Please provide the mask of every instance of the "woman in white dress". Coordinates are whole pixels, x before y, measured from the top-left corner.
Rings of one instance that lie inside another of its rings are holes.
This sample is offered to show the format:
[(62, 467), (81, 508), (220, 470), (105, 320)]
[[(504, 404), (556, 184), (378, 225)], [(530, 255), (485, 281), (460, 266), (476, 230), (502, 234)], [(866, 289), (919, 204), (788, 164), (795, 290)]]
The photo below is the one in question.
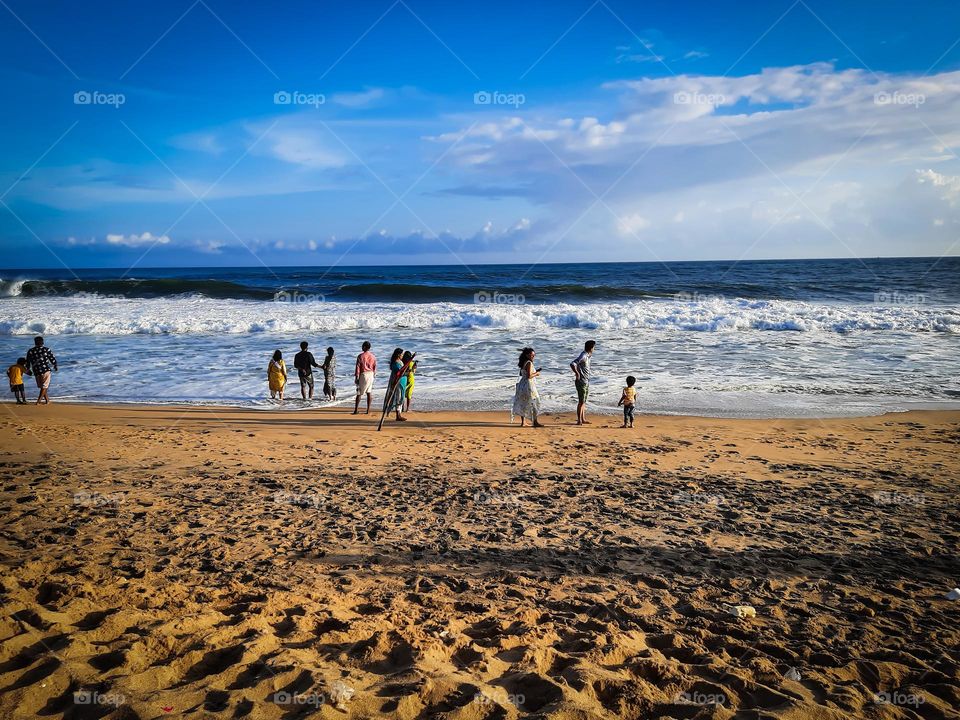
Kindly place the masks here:
[(511, 423), (514, 416), (519, 416), (521, 420), (521, 426), (525, 425), (525, 420), (530, 419), (534, 427), (540, 427), (544, 426), (537, 420), (540, 410), (540, 402), (539, 395), (536, 385), (536, 379), (540, 374), (540, 370), (534, 368), (533, 361), (535, 357), (535, 351), (530, 347), (522, 349), (518, 365), (520, 369), (520, 378), (517, 384), (511, 415)]

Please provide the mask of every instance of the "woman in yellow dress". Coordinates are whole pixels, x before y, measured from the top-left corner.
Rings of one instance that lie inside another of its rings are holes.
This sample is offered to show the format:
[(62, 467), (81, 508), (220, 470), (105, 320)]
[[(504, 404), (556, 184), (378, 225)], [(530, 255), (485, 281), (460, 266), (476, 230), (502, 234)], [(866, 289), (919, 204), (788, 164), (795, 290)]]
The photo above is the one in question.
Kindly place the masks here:
[(267, 369), (267, 377), (272, 400), (277, 397), (281, 403), (283, 400), (283, 390), (287, 381), (287, 375), (285, 363), (282, 358), (282, 354), (279, 349), (275, 351)]

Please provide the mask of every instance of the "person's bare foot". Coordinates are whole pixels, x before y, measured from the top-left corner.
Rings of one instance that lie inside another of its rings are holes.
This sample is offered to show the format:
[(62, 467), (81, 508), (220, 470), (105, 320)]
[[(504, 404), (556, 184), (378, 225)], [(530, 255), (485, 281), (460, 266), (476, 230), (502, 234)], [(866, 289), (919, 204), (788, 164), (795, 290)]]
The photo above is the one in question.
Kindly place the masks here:
[(581, 424), (585, 425), (588, 424), (592, 424), (592, 422), (591, 421), (583, 420)]
[(534, 422), (533, 425), (533, 427), (538, 428), (545, 427), (545, 425), (539, 422)]

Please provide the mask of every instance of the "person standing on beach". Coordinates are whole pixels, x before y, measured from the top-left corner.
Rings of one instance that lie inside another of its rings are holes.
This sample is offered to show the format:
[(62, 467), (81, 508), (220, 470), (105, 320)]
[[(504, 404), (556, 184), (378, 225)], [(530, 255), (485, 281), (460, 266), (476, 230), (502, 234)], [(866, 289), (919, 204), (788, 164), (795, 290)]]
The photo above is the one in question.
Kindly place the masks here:
[[(409, 361), (407, 373), (407, 383), (406, 387), (404, 411), (409, 413), (412, 400), (412, 396), (415, 384), (415, 374), (417, 366), (417, 361), (413, 358), (413, 354), (405, 353), (404, 362)], [(410, 355), (409, 359), (406, 355)]]
[(353, 414), (358, 414), (361, 397), (366, 394), (366, 414), (369, 414), (372, 402), (372, 390), (377, 364), (376, 358), (372, 352), (370, 342), (365, 341), (362, 346), (362, 352), (357, 356), (355, 368), (356, 400)]
[(268, 365), (267, 372), (268, 385), (272, 399), (279, 398), (279, 402), (283, 403), (283, 392), (287, 379), (286, 365), (283, 359), (281, 350), (277, 349), (273, 355)]
[(391, 375), (388, 390), (390, 396), (387, 400), (386, 412), (395, 411), (397, 421), (406, 421), (402, 414), (405, 402), (408, 377), (407, 374), (410, 364), (413, 360), (414, 354), (409, 352), (404, 353), (403, 348), (395, 348), (390, 360), (390, 367)]
[(540, 408), (540, 401), (535, 379), (540, 375), (540, 370), (534, 368), (535, 352), (531, 347), (522, 349), (518, 364), (520, 368), (520, 378), (517, 384), (511, 414), (511, 423), (515, 416), (520, 416), (522, 428), (527, 419), (531, 420), (534, 428), (543, 426), (538, 419)]
[(29, 349), (26, 355), (26, 360), (40, 391), (36, 402), (37, 406), (43, 401), (45, 405), (50, 402), (48, 394), (51, 378), (51, 371), (58, 371), (57, 360), (49, 348), (45, 346), (43, 337), (37, 336), (34, 340), (34, 347)]
[(585, 419), (585, 412), (589, 391), (590, 369), (590, 360), (596, 344), (595, 340), (587, 340), (583, 350), (580, 354), (570, 365), (575, 377), (575, 385), (578, 399), (577, 410), (577, 425), (591, 424)]
[(307, 400), (309, 395), (309, 400), (313, 399), (314, 388), (313, 367), (321, 367), (316, 362), (312, 353), (308, 351), (308, 343), (304, 340), (300, 345), (301, 351), (294, 356), (294, 366), (297, 370), (300, 383), (302, 399)]
[(328, 401), (336, 401), (336, 388), (335, 380), (336, 370), (336, 364), (335, 351), (333, 347), (327, 347), (327, 353), (322, 368), (324, 372), (324, 386), (323, 390), (325, 397)]
[(23, 381), (23, 376), (31, 374), (27, 364), (26, 358), (20, 357), (16, 363), (8, 368), (7, 373), (10, 384), (10, 390), (15, 394), (16, 403), (24, 405), (28, 404), (26, 399)]

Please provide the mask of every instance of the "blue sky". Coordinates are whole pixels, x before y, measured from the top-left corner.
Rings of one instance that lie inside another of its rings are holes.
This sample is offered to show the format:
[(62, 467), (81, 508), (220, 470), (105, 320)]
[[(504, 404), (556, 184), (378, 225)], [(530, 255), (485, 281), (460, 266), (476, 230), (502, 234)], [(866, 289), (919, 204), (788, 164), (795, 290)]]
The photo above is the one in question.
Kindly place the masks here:
[(47, 3), (2, 0), (0, 4), (0, 85), (0, 243), (6, 267), (350, 264), (702, 259), (956, 254), (960, 226), (960, 6), (953, 2), (833, 3), (815, 1), (738, 3), (534, 2), (443, 3), (412, 0), (359, 3), (199, 1)]

